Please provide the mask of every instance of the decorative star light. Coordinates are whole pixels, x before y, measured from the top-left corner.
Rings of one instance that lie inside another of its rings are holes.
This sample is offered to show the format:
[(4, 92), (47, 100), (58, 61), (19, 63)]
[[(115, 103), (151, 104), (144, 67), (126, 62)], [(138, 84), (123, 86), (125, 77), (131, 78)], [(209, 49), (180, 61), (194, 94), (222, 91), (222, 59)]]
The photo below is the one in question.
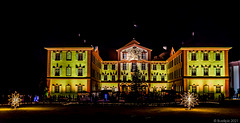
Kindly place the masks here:
[(22, 100), (21, 98), (21, 94), (20, 96), (19, 93), (18, 94), (16, 90), (14, 94), (13, 92), (12, 95), (8, 95), (9, 99), (8, 100), (10, 105), (11, 103), (11, 106), (13, 106), (15, 110), (17, 108)]
[(198, 99), (197, 100), (197, 95), (193, 94), (195, 93), (190, 93), (190, 89), (187, 94), (185, 91), (184, 94), (185, 95), (181, 95), (182, 99), (181, 98), (182, 102), (181, 101), (180, 105), (185, 105), (183, 106), (187, 107), (187, 110), (191, 110), (192, 107), (194, 107), (194, 105), (198, 105), (197, 101)]

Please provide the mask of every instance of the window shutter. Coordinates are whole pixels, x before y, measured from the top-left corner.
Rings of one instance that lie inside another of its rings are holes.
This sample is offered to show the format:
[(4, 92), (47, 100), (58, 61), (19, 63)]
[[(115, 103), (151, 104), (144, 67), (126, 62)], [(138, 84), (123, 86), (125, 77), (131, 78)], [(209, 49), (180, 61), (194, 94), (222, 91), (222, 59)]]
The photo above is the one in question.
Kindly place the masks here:
[(214, 76), (216, 76), (216, 68), (214, 68)]
[(52, 70), (52, 76), (55, 76), (55, 67), (53, 67)]
[(190, 62), (191, 60), (191, 54), (192, 54), (189, 50), (188, 55), (189, 53), (188, 57), (190, 58), (188, 58)]
[(86, 52), (81, 53), (83, 54), (83, 58), (81, 59), (85, 60)]
[(199, 54), (200, 53), (196, 52), (196, 60), (198, 60)]
[(198, 69), (200, 68), (196, 68), (196, 76), (200, 75), (199, 74), (198, 72), (199, 70)]
[(85, 69), (85, 68), (82, 68), (82, 74), (84, 77)]
[(60, 67), (60, 76), (62, 76), (62, 67)]
[(224, 75), (223, 76), (226, 74), (222, 71), (224, 71), (223, 67), (221, 68), (220, 69), (220, 76)]
[(212, 60), (216, 61), (216, 54), (218, 53), (215, 52), (213, 53), (214, 59)]
[(56, 54), (54, 50), (52, 53), (52, 59), (55, 60), (55, 59)]
[(192, 86), (190, 84), (189, 88), (191, 93), (192, 93)]
[(189, 67), (189, 75), (192, 76), (192, 68)]
[(62, 60), (62, 51), (60, 51), (60, 60)]
[(52, 85), (52, 89), (51, 92), (54, 93), (55, 91), (55, 87), (56, 86)]
[(199, 93), (199, 86), (197, 84), (196, 89), (197, 89), (196, 92)]
[(75, 72), (76, 70), (76, 76), (78, 76), (78, 70), (79, 68), (77, 66)]
[(78, 51), (76, 51), (76, 60), (78, 60)]
[(223, 53), (225, 51), (223, 51), (221, 52), (220, 53), (220, 61), (224, 60), (223, 59)]
[(208, 55), (208, 61), (209, 61), (213, 60), (211, 58), (211, 52), (209, 50)]

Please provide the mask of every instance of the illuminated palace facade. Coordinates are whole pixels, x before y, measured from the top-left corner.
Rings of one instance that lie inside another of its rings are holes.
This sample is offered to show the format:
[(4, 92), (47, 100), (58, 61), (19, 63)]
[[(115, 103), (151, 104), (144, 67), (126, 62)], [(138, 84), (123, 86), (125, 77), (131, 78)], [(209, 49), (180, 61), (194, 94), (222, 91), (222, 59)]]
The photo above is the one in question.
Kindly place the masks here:
[(113, 92), (123, 92), (127, 93), (131, 92), (132, 74), (135, 69), (138, 69), (140, 74), (144, 93), (159, 92), (163, 90), (174, 90), (178, 92), (182, 92), (190, 90), (190, 92), (194, 92), (200, 94), (211, 94), (216, 98), (223, 93), (227, 98), (229, 95), (229, 82), (228, 59), (228, 52), (232, 47), (181, 47), (176, 53), (172, 47), (172, 49), (169, 58), (166, 60), (151, 60), (151, 49), (142, 46), (135, 40), (133, 40), (116, 51), (118, 54), (118, 61), (103, 61), (99, 55), (98, 49), (94, 49), (93, 47), (50, 47), (44, 48), (48, 51), (47, 66), (47, 83), (50, 95), (74, 95), (76, 96), (84, 92), (92, 93), (96, 93), (103, 90), (109, 90)]

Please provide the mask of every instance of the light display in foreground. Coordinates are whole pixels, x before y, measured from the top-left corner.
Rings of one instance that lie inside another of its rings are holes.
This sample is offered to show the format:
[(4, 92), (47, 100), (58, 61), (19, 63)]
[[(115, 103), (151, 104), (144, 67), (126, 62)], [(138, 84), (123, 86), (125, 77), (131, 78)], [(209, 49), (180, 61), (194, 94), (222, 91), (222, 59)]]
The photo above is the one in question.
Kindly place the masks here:
[(197, 100), (198, 100), (196, 95), (194, 93), (190, 93), (190, 92), (189, 90), (187, 94), (185, 91), (183, 95), (180, 96), (182, 96), (182, 100), (181, 98), (182, 102), (181, 101), (180, 105), (184, 105), (184, 107), (187, 107), (187, 110), (191, 110), (192, 107), (194, 107), (194, 105), (198, 105)]
[(8, 98), (9, 104), (12, 104), (10, 105), (14, 107), (15, 110), (20, 104), (20, 102), (22, 101), (21, 97), (20, 99), (21, 95), (19, 95), (19, 92), (18, 94), (16, 90), (14, 94), (13, 92), (12, 95), (8, 95), (9, 99)]

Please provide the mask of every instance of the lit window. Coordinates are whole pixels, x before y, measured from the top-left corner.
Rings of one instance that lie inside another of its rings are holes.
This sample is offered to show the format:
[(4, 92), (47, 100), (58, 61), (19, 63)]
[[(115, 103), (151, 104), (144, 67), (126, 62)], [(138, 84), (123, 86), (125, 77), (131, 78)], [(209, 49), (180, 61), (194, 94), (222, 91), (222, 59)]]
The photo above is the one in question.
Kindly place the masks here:
[(126, 75), (123, 75), (123, 81), (126, 81)]
[(136, 63), (132, 63), (132, 72), (135, 72), (137, 68), (137, 67)]
[(66, 59), (67, 61), (71, 61), (72, 57), (72, 55), (71, 51), (68, 51), (66, 54)]
[(127, 70), (127, 64), (125, 63), (123, 63), (123, 70)]
[(123, 52), (123, 56), (122, 59), (127, 59), (127, 52)]
[(79, 67), (78, 70), (78, 76), (83, 76), (83, 68)]
[(220, 53), (218, 51), (216, 54), (216, 61), (220, 61)]
[(208, 52), (204, 52), (204, 59), (203, 60), (207, 61), (208, 59)]
[(157, 77), (156, 79), (156, 75), (153, 75), (153, 81), (156, 81)]
[(153, 70), (157, 70), (157, 65), (155, 63), (153, 66)]
[(218, 66), (216, 69), (216, 76), (220, 76), (220, 68)]
[(115, 70), (115, 64), (112, 64), (112, 70)]
[(60, 85), (56, 84), (55, 89), (55, 93), (59, 93), (59, 86)]
[(84, 91), (82, 90), (83, 86), (82, 88), (83, 85), (79, 84), (78, 87), (78, 93)]
[(142, 52), (142, 59), (146, 59), (146, 52)]
[(57, 67), (55, 69), (55, 76), (60, 76), (60, 69), (61, 68)]
[(192, 92), (194, 93), (198, 92), (197, 91), (195, 83), (193, 86), (192, 84)]
[(209, 86), (208, 85), (204, 85), (203, 91), (204, 93), (208, 93), (209, 91), (209, 87), (208, 89)]
[(71, 67), (68, 65), (66, 69), (66, 76), (71, 76)]
[(146, 66), (145, 63), (142, 63), (142, 70), (146, 70)]
[(161, 65), (161, 70), (165, 70), (165, 65)]
[(107, 81), (107, 75), (104, 75), (104, 81)]
[(161, 81), (165, 81), (165, 77), (163, 73), (161, 76)]
[(221, 93), (221, 87), (218, 83), (218, 85), (216, 85), (216, 93)]
[(115, 75), (112, 75), (112, 81), (115, 81)]
[(81, 51), (78, 55), (78, 60), (81, 61), (83, 60), (83, 53)]
[(196, 61), (196, 53), (194, 52), (192, 52), (191, 56), (191, 60), (194, 61)]
[(55, 59), (56, 61), (60, 60), (60, 56), (61, 54), (59, 53), (62, 53), (57, 51), (55, 55)]
[(192, 70), (192, 76), (196, 76), (196, 67), (193, 67)]
[(142, 81), (145, 81), (145, 75), (142, 75)]
[(107, 70), (107, 64), (104, 65), (104, 70)]
[(66, 92), (69, 93), (71, 92), (71, 87), (68, 83), (68, 85), (66, 85)]
[(208, 67), (204, 67), (204, 76), (208, 76)]

